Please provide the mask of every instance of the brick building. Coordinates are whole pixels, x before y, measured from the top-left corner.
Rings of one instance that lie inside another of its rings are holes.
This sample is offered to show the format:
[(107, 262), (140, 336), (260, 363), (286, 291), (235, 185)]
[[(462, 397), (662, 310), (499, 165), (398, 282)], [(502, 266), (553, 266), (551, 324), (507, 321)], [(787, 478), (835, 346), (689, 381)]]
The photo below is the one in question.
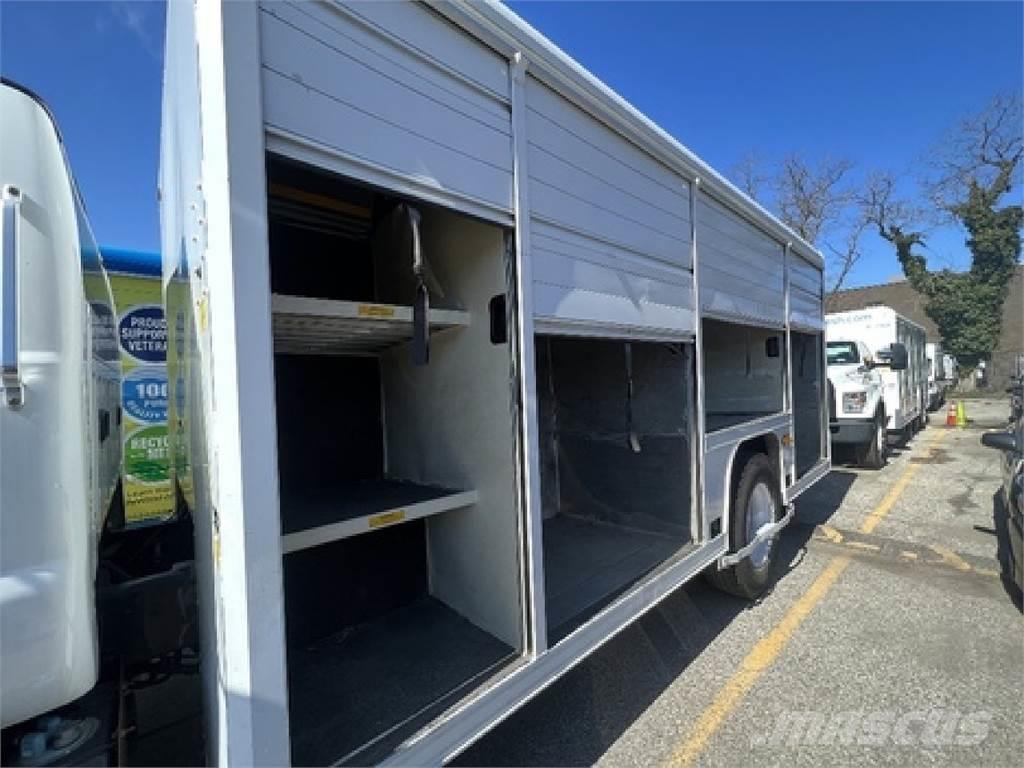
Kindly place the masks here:
[[(928, 342), (942, 341), (934, 322), (924, 313), (925, 297), (918, 293), (904, 280), (884, 284), (844, 290), (831, 295), (826, 302), (826, 312), (834, 312), (859, 309), (874, 305), (887, 305), (925, 327)], [(990, 387), (1000, 390), (1007, 386), (1017, 356), (1024, 353), (1024, 265), (1017, 265), (1004, 306), (1000, 339), (988, 366)]]

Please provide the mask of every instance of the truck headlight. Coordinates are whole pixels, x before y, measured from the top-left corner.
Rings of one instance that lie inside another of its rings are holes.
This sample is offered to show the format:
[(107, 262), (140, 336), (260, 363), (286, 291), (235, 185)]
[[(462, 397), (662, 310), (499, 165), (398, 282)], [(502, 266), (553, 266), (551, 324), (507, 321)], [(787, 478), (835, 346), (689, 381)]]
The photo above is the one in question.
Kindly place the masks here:
[(843, 411), (854, 413), (860, 413), (864, 411), (867, 403), (867, 393), (863, 391), (859, 392), (854, 392), (844, 393), (842, 397)]

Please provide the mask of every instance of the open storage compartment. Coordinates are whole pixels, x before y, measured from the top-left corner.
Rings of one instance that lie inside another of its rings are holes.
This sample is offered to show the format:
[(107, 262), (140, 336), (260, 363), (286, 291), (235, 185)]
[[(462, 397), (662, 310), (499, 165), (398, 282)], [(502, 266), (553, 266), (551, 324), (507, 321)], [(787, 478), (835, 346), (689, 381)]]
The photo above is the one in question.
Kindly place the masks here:
[(703, 335), (705, 398), (705, 424), (707, 432), (713, 432), (783, 412), (783, 334), (781, 330), (739, 324), (705, 318), (702, 325)]
[(581, 625), (633, 584), (692, 544), (693, 521), (692, 486), (693, 464), (693, 345), (596, 339), (537, 336), (536, 346), (546, 608), (549, 643), (555, 643)]
[(504, 230), (440, 208), (408, 203), (274, 156), (268, 156), (268, 197), (278, 445), (292, 758), (298, 765), (376, 762), (523, 652), (514, 384), (504, 299), (509, 286)]
[(825, 434), (825, 415), (823, 411), (823, 389), (824, 367), (822, 357), (822, 334), (791, 331), (790, 335), (792, 347), (792, 386), (796, 473), (799, 478), (815, 467), (826, 455)]

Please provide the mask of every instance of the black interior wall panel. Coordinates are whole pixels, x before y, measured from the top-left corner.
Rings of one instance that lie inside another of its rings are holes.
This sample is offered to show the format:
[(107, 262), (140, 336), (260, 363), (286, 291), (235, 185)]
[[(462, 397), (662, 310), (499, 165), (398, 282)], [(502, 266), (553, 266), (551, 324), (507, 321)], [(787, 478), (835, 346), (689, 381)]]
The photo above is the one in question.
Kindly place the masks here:
[(287, 644), (291, 647), (299, 647), (380, 617), (426, 596), (428, 587), (424, 520), (417, 520), (290, 554), (283, 559)]
[[(370, 235), (373, 224), (373, 194), (367, 190), (341, 182), (337, 178), (313, 171), (301, 165), (270, 156), (268, 164), (269, 206), (268, 230), (271, 292), (327, 299), (362, 301), (374, 301), (374, 277)], [(312, 196), (301, 203), (280, 195), (282, 187)], [(318, 205), (308, 200), (320, 201)]]
[(539, 439), (539, 457), (541, 480), (542, 511), (545, 518), (553, 517), (557, 512), (559, 505), (557, 452), (558, 428), (552, 377), (553, 371), (550, 362), (552, 339), (544, 337), (537, 337), (536, 346), (536, 386), (538, 405)]
[(559, 442), (559, 466), (560, 506), (561, 512), (623, 526), (687, 538), (690, 515), (689, 488), (689, 456), (683, 438), (645, 437), (641, 439), (642, 450), (637, 454), (623, 441), (596, 439), (578, 435), (563, 435)]
[(275, 355), (275, 373), (280, 491), (283, 499), (287, 494), (320, 496), (319, 491), (343, 483), (366, 479), (378, 479), (383, 476), (383, 435), (379, 363), (375, 358), (359, 357), (280, 355)]
[[(690, 455), (686, 412), (687, 358), (677, 346), (654, 343), (631, 343), (633, 395), (629, 397), (626, 342), (614, 340), (551, 338), (538, 342), (537, 360), (542, 494), (546, 518), (558, 512), (687, 537), (690, 517)], [(640, 447), (637, 453), (630, 439), (631, 431)]]
[(823, 456), (821, 418), (822, 387), (820, 347), (821, 343), (819, 335), (791, 332), (792, 352), (794, 431), (797, 476), (801, 476), (811, 469)]
[(626, 437), (626, 375), (624, 345), (621, 341), (553, 337), (550, 341), (551, 355), (550, 363), (554, 380), (554, 400), (557, 408), (558, 430), (564, 434), (579, 433)]

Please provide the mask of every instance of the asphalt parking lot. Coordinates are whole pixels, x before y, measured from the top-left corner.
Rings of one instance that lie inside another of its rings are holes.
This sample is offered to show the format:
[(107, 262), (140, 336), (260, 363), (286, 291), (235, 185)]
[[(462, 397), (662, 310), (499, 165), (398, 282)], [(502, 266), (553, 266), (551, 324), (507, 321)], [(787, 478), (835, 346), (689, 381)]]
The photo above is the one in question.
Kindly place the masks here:
[(778, 578), (775, 589), (755, 605), (725, 596), (698, 581), (678, 591), (461, 756), (459, 765), (733, 766), (738, 765), (1020, 765), (1024, 747), (1024, 626), (1019, 601), (1001, 576), (1002, 512), (996, 494), (1000, 481), (996, 454), (978, 442), (982, 430), (1004, 426), (1008, 407), (1002, 399), (968, 401), (968, 427), (946, 429), (942, 412), (931, 415), (931, 425), (906, 445), (894, 447), (888, 467), (876, 472), (837, 464), (833, 472), (798, 501), (796, 519), (779, 541)]

